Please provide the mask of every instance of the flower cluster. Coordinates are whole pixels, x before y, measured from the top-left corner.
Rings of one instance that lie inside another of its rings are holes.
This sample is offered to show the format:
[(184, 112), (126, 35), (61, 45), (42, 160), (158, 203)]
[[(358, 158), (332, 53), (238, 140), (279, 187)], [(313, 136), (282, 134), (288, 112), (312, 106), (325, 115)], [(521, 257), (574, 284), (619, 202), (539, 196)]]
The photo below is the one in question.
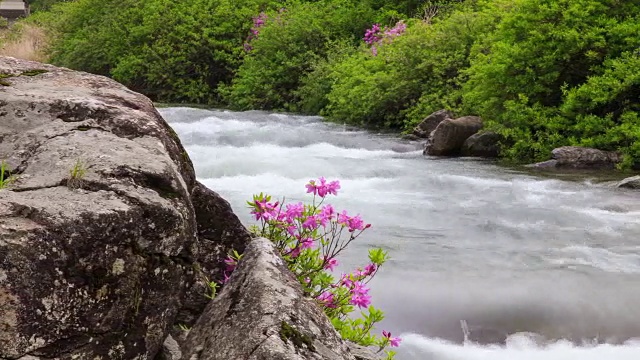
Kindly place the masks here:
[[(372, 225), (364, 222), (360, 215), (351, 215), (346, 211), (338, 211), (332, 205), (323, 203), (329, 195), (336, 196), (341, 188), (339, 181), (328, 181), (321, 176), (318, 180), (310, 180), (305, 186), (307, 193), (314, 195), (311, 204), (272, 201), (271, 197), (263, 194), (255, 195), (252, 201), (247, 202), (253, 216), (260, 224), (252, 227), (252, 231), (258, 235), (272, 240), (292, 271), (300, 281), (306, 294), (314, 299), (322, 306), (336, 328), (344, 338), (366, 346), (377, 345), (381, 350), (388, 346), (394, 347), (399, 345), (400, 338), (392, 338), (384, 331), (382, 336), (375, 336), (371, 334), (374, 324), (382, 320), (384, 316), (382, 312), (371, 305), (371, 298), (367, 284), (375, 275), (388, 256), (382, 249), (373, 249), (369, 251), (369, 264), (350, 273), (343, 274), (336, 280), (331, 273), (340, 265), (336, 257), (350, 244)], [(347, 316), (357, 308), (363, 311), (362, 318)], [(238, 262), (230, 257), (227, 261), (227, 266), (235, 266)], [(389, 358), (393, 357), (394, 352), (388, 351)]]
[(265, 25), (268, 18), (267, 13), (262, 12), (257, 16), (253, 18), (253, 25), (250, 31), (250, 34), (245, 43), (244, 46), (245, 51), (250, 52), (254, 48), (250, 45), (251, 40), (255, 39), (259, 36), (260, 28)]
[(395, 38), (401, 35), (406, 31), (407, 26), (401, 19), (393, 28), (386, 27), (382, 29), (379, 24), (375, 24), (369, 29), (365, 30), (365, 35), (363, 39), (365, 43), (371, 46), (372, 55), (377, 56), (378, 52), (378, 46), (383, 43), (392, 41)]

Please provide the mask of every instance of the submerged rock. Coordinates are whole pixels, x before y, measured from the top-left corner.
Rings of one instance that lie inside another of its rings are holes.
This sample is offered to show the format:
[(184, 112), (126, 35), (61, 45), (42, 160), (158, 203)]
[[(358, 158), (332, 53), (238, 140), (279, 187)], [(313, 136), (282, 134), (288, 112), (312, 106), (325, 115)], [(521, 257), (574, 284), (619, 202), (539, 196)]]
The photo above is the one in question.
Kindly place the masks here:
[(443, 109), (433, 113), (428, 116), (414, 128), (413, 135), (417, 138), (423, 138), (425, 139), (429, 137), (432, 131), (436, 129), (439, 124), (446, 119), (453, 119), (454, 115), (451, 111)]
[(50, 359), (146, 359), (156, 356), (175, 321), (193, 322), (206, 305), (206, 301), (192, 301), (194, 292), (201, 297), (203, 278), (219, 279), (223, 264), (218, 261), (231, 247), (241, 251), (250, 237), (223, 199), (196, 182), (192, 164), (175, 133), (160, 116), (149, 99), (107, 78), (12, 58), (0, 57), (0, 74), (4, 74), (0, 92), (0, 160), (6, 161), (9, 173), (16, 177), (9, 187), (0, 191), (0, 298), (0, 359), (14, 359), (32, 357)]
[(425, 155), (446, 156), (459, 155), (463, 145), (468, 138), (478, 132), (483, 127), (482, 118), (475, 116), (467, 116), (456, 119), (446, 119), (442, 121), (430, 135), (424, 151)]
[(190, 331), (182, 347), (185, 359), (194, 360), (219, 360), (236, 359), (269, 360), (346, 359), (355, 360), (354, 356), (332, 326), (318, 305), (311, 299), (304, 297), (300, 285), (278, 254), (272, 242), (263, 238), (257, 238), (249, 244), (242, 260), (224, 289), (207, 307), (204, 313)]
[(618, 153), (591, 148), (572, 146), (566, 146), (557, 148), (552, 151), (552, 159), (544, 162), (528, 165), (528, 167), (536, 168), (555, 169), (553, 168), (562, 169), (595, 170), (614, 169), (617, 164), (621, 161), (621, 157)]
[(634, 176), (632, 177), (626, 178), (619, 182), (616, 186), (616, 187), (623, 188), (636, 189), (640, 189), (640, 176)]

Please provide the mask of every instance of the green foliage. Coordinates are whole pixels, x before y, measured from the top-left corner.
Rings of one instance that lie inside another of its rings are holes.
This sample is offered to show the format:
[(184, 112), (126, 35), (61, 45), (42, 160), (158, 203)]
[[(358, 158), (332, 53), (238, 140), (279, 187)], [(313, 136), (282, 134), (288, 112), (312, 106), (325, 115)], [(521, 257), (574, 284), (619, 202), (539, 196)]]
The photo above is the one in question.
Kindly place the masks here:
[(455, 11), (448, 17), (437, 20), (432, 24), (421, 21), (410, 22), (406, 33), (377, 48), (377, 57), (373, 54), (371, 49), (366, 48), (333, 67), (330, 75), (333, 85), (328, 96), (328, 105), (323, 113), (332, 120), (367, 126), (378, 126), (400, 129), (409, 127), (429, 113), (444, 107), (455, 108), (460, 101), (459, 89), (464, 78), (460, 72), (468, 66), (468, 54), (476, 38), (492, 28), (496, 16), (489, 12), (480, 12), (469, 9)]
[(238, 72), (228, 93), (227, 100), (236, 109), (272, 109), (297, 110), (296, 104), (299, 100), (296, 91), (301, 86), (301, 79), (310, 72), (314, 63), (325, 58), (331, 45), (344, 40), (356, 44), (373, 19), (374, 12), (362, 4), (348, 0), (334, 0), (309, 3), (293, 3), (284, 11), (270, 13), (266, 24), (259, 29), (259, 36), (250, 43), (252, 49), (246, 57)]
[(552, 147), (572, 144), (612, 150), (620, 149), (634, 157), (632, 148), (635, 131), (629, 132), (637, 116), (638, 90), (638, 77), (631, 74), (638, 71), (636, 50), (640, 45), (640, 22), (638, 16), (640, 4), (613, 0), (558, 0), (541, 2), (534, 0), (517, 0), (504, 9), (504, 17), (494, 32), (477, 42), (472, 55), (472, 65), (466, 73), (469, 78), (464, 87), (464, 112), (477, 114), (488, 120), (490, 126), (506, 136), (509, 146), (504, 154), (519, 161), (547, 159)]
[(58, 3), (71, 1), (73, 0), (31, 0), (30, 3), (30, 8), (31, 12), (33, 12), (46, 11), (51, 9), (51, 7)]
[(87, 169), (83, 161), (79, 159), (77, 159), (73, 166), (69, 171), (69, 175), (67, 179), (67, 186), (72, 189), (81, 188), (83, 184)]
[(8, 170), (6, 161), (2, 160), (0, 163), (0, 190), (7, 188), (10, 184), (16, 180), (16, 177), (10, 174), (9, 170)]
[(51, 49), (51, 61), (56, 64), (113, 77), (134, 90), (142, 92), (156, 100), (168, 102), (216, 103), (219, 99), (215, 90), (219, 84), (230, 81), (243, 56), (242, 45), (251, 25), (251, 16), (266, 8), (275, 8), (281, 3), (273, 0), (196, 0), (188, 1), (152, 0), (147, 1), (127, 0), (78, 0), (54, 6), (51, 12), (40, 16), (39, 21), (54, 33)]

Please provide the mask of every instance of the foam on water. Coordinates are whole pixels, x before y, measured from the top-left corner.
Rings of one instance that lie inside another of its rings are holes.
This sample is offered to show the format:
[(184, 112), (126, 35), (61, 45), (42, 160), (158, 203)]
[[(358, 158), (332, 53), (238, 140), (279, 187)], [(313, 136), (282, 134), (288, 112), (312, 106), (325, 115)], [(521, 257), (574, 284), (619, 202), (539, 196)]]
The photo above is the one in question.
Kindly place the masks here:
[(571, 342), (561, 341), (540, 345), (526, 335), (516, 335), (509, 338), (505, 346), (490, 345), (486, 346), (471, 343), (461, 344), (456, 344), (442, 340), (428, 338), (415, 334), (402, 334), (403, 342), (402, 353), (410, 354), (417, 359), (432, 360), (638, 360), (640, 356), (640, 341), (630, 341), (621, 345), (614, 345), (606, 344), (577, 346)]

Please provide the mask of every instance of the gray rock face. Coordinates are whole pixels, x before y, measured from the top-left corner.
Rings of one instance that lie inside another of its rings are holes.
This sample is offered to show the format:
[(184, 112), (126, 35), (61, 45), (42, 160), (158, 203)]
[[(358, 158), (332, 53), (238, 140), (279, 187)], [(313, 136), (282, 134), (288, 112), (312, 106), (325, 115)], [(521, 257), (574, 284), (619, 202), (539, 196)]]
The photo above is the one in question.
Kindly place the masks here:
[(499, 157), (500, 148), (499, 143), (503, 138), (498, 134), (493, 132), (483, 132), (481, 133), (477, 133), (466, 139), (462, 147), (461, 152), (463, 156), (484, 157), (491, 158)]
[(632, 177), (626, 178), (619, 182), (616, 186), (616, 187), (623, 188), (636, 189), (640, 189), (640, 176), (634, 176)]
[(557, 148), (552, 151), (552, 160), (530, 165), (529, 167), (537, 168), (554, 169), (599, 170), (610, 169), (614, 169), (617, 163), (621, 161), (620, 155), (614, 152), (605, 151), (591, 148), (572, 146), (566, 146)]
[(428, 138), (432, 131), (436, 129), (439, 124), (446, 119), (453, 119), (454, 115), (451, 111), (443, 109), (433, 113), (428, 116), (419, 124), (414, 128), (413, 135), (418, 138)]
[(464, 142), (471, 136), (478, 132), (483, 127), (482, 118), (474, 116), (467, 116), (456, 119), (446, 119), (442, 121), (430, 135), (424, 151), (425, 155), (446, 156), (459, 155)]
[[(195, 288), (204, 275), (213, 278), (219, 277), (222, 264), (215, 263), (230, 247), (243, 248), (249, 236), (224, 201), (196, 182), (191, 162), (175, 134), (157, 112), (148, 99), (107, 78), (17, 59), (0, 57), (0, 74), (4, 74), (0, 88), (0, 157), (17, 180), (0, 192), (0, 290), (0, 359), (14, 359), (31, 357), (51, 359), (149, 359), (156, 355), (179, 314), (202, 311), (205, 304), (189, 303), (189, 293), (202, 291)], [(216, 255), (202, 254), (201, 248), (216, 248)]]
[(311, 359), (342, 360), (346, 359), (355, 360), (354, 356), (333, 328), (320, 308), (312, 299), (304, 298), (298, 282), (288, 269), (271, 242), (267, 239), (257, 238), (249, 244), (242, 260), (225, 288), (213, 301), (209, 303), (202, 316), (189, 332), (186, 340), (182, 345), (184, 358), (191, 360), (220, 360), (225, 359), (270, 360), (306, 360)]

